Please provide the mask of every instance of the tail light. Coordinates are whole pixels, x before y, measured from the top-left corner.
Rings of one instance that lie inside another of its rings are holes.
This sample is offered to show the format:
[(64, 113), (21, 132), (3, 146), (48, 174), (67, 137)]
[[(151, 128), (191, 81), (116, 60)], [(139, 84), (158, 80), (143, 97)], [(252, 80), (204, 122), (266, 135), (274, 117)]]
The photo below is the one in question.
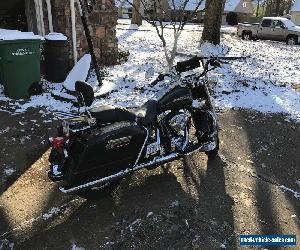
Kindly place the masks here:
[(55, 137), (57, 138), (53, 138), (52, 145), (53, 148), (58, 149), (62, 149), (65, 143), (65, 138), (63, 137)]
[(70, 138), (69, 129), (69, 124), (65, 121), (63, 121), (61, 126), (58, 127), (58, 132), (57, 137), (53, 137), (49, 138), (49, 142), (52, 147), (58, 150), (63, 150), (65, 145), (68, 144), (69, 138)]
[(61, 149), (63, 149), (69, 138), (67, 136), (65, 137), (61, 137), (49, 138), (49, 141), (52, 147), (58, 150)]

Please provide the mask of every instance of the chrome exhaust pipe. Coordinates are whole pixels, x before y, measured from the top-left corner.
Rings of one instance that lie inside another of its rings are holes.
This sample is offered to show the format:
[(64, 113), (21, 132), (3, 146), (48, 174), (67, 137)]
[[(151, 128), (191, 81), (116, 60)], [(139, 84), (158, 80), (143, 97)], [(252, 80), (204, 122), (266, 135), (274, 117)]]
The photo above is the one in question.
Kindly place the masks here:
[(84, 190), (99, 186), (115, 180), (126, 176), (132, 173), (141, 169), (145, 168), (159, 164), (162, 164), (180, 157), (181, 156), (177, 153), (173, 153), (167, 156), (161, 157), (156, 158), (148, 163), (140, 164), (132, 168), (128, 168), (117, 173), (113, 175), (106, 177), (93, 181), (77, 186), (69, 188), (63, 187), (63, 186), (58, 189), (63, 193), (68, 194), (70, 194), (75, 193)]

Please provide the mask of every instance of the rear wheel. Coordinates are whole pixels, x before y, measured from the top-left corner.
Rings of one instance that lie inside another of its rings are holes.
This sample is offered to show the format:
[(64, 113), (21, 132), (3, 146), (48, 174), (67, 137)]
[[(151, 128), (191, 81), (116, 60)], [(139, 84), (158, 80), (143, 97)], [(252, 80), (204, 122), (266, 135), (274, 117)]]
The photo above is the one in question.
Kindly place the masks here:
[(242, 35), (242, 39), (245, 40), (251, 40), (252, 38), (252, 33), (250, 32), (243, 32)]
[[(122, 179), (118, 179), (118, 180), (113, 181), (105, 184), (101, 186), (88, 189), (82, 191), (78, 191), (76, 194), (81, 197), (90, 200), (95, 200), (103, 198), (109, 196), (119, 185)], [(80, 186), (80, 185), (93, 180), (74, 180), (73, 174), (74, 168), (74, 161), (72, 157), (70, 157), (68, 163), (66, 170), (67, 168), (67, 170), (65, 174), (67, 180), (66, 180), (70, 188), (71, 187)]]
[(96, 187), (78, 192), (77, 195), (83, 198), (90, 200), (96, 200), (107, 197), (108, 196), (118, 187), (121, 181), (121, 179), (102, 185), (104, 186)]

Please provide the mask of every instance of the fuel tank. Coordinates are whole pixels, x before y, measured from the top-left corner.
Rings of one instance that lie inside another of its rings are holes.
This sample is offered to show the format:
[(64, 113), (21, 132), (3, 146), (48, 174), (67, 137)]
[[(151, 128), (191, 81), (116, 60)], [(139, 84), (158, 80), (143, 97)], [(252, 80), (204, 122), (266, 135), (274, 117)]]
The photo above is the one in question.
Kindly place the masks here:
[(193, 101), (192, 93), (190, 89), (186, 87), (177, 86), (163, 96), (158, 102), (158, 107), (159, 111), (173, 110), (176, 109), (183, 109), (191, 106)]

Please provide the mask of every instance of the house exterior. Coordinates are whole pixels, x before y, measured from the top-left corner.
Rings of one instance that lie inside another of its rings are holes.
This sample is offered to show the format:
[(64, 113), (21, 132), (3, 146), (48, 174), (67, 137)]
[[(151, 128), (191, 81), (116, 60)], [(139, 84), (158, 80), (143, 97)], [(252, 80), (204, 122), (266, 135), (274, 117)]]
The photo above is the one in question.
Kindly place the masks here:
[[(132, 16), (132, 5), (130, 5), (126, 0), (122, 0), (120, 1), (116, 1), (116, 3), (118, 10), (118, 17), (121, 18), (131, 18)], [(131, 4), (134, 1), (130, 0), (129, 0)]]
[(300, 0), (296, 0), (292, 7), (290, 12), (291, 16), (291, 19), (295, 24), (300, 25)]
[[(226, 0), (225, 4), (224, 11), (222, 18), (222, 24), (227, 24), (226, 18), (229, 13), (235, 13), (237, 17), (237, 21), (240, 22), (248, 21), (248, 19), (252, 16), (254, 12), (254, 8), (253, 4), (251, 0)], [(183, 0), (160, 0), (162, 7), (157, 7), (157, 13), (161, 13), (160, 18), (167, 21), (171, 19), (175, 21), (177, 17), (178, 19), (178, 14), (179, 10), (182, 10), (182, 6)], [(193, 13), (197, 6), (200, 0), (190, 0), (186, 5), (184, 9), (183, 15), (187, 16), (189, 14)], [(200, 5), (194, 17), (192, 17), (192, 21), (202, 22), (204, 18), (205, 6), (205, 0), (200, 4)], [(163, 9), (162, 12), (159, 8)], [(149, 0), (150, 3), (153, 0)]]
[[(24, 31), (30, 31), (43, 36), (51, 32), (57, 32), (62, 33), (68, 37), (70, 56), (69, 54), (71, 65), (75, 61), (75, 57), (79, 59), (84, 54), (88, 51), (88, 47), (77, 5), (75, 0), (10, 0), (8, 1), (0, 1), (0, 27), (8, 29), (16, 29)], [(88, 21), (89, 25), (95, 52), (98, 62), (105, 65), (116, 64), (118, 55), (118, 47), (116, 35), (117, 11), (113, 0), (95, 0), (93, 5), (93, 11), (88, 14)]]
[(226, 18), (229, 13), (236, 13), (237, 15), (237, 20), (238, 22), (242, 22), (249, 21), (254, 12), (254, 8), (253, 4), (251, 0), (227, 0), (225, 4), (224, 12), (222, 18), (222, 22), (223, 24), (227, 24)]
[[(226, 0), (222, 17), (222, 24), (224, 25), (228, 24), (227, 21), (227, 17), (228, 15), (233, 13), (236, 14), (237, 18), (237, 22), (244, 22), (249, 20), (253, 14), (254, 12), (254, 8), (253, 4), (251, 0)], [(202, 3), (201, 8), (203, 11), (205, 7), (205, 3), (203, 3)]]

